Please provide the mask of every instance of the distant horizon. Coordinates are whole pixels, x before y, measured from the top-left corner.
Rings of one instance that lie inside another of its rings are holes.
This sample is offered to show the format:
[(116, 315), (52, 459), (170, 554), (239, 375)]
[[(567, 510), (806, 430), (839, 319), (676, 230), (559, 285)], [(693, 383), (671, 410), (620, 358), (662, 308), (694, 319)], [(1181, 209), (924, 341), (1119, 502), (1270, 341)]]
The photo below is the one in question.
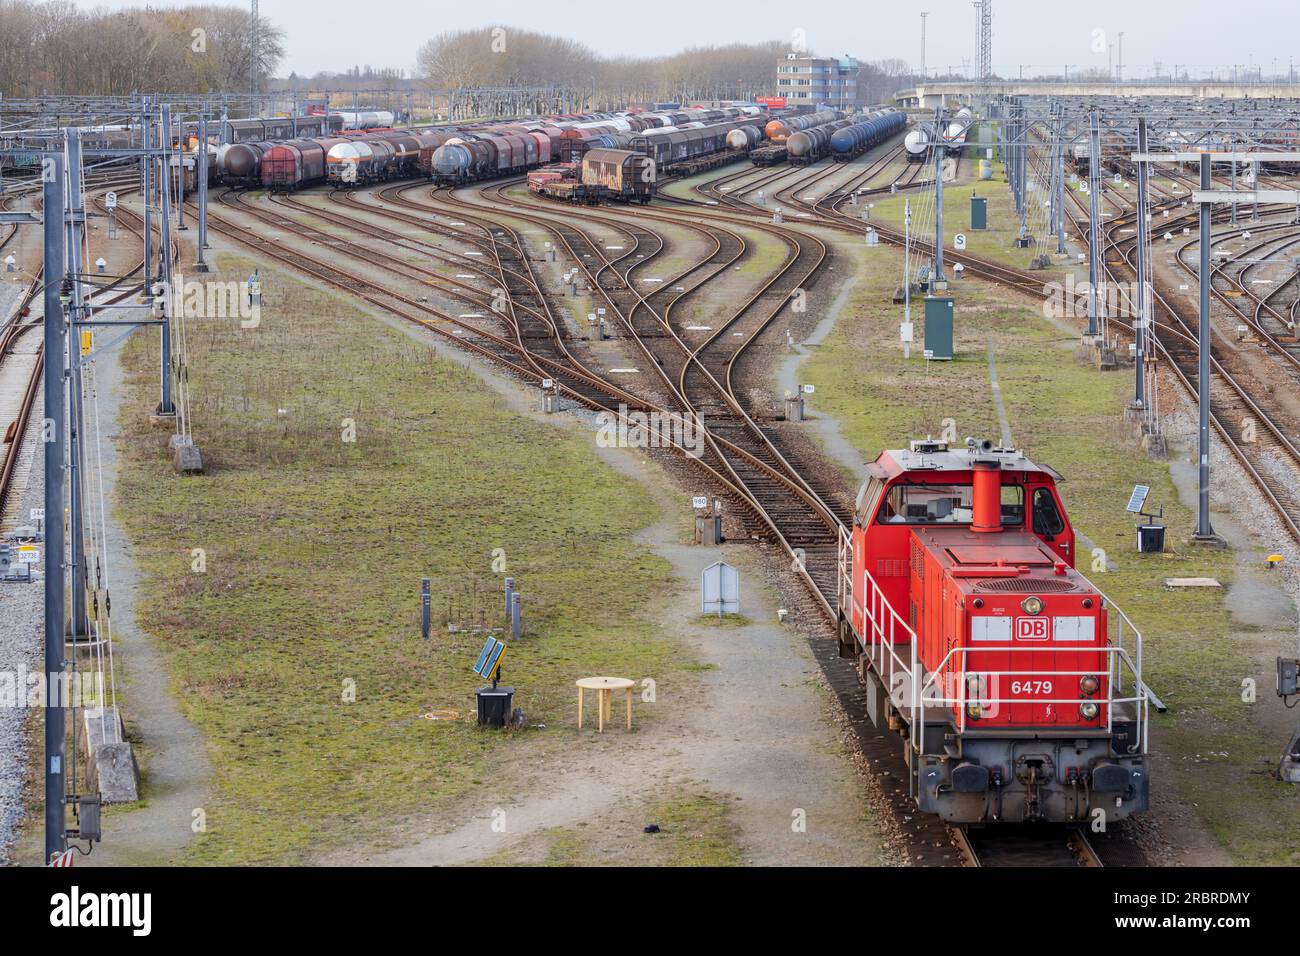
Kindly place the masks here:
[[(787, 40), (800, 29), (810, 50), (825, 56), (851, 55), (864, 62), (903, 60), (917, 73), (921, 64), (921, 11), (926, 9), (926, 73), (971, 72), (976, 56), (977, 14), (969, 0), (926, 0), (922, 4), (881, 0), (863, 8), (819, 0), (801, 6), (796, 17), (767, 0), (709, 7), (672, 0), (660, 4), (655, 20), (635, 27), (594, 0), (577, 0), (544, 6), (512, 0), (496, 3), (491, 19), (456, 9), (432, 19), (425, 8), (405, 0), (391, 0), (369, 7), (373, 29), (346, 19), (354, 7), (329, 0), (259, 0), (259, 13), (284, 31), (285, 56), (275, 73), (278, 79), (360, 68), (397, 69), (413, 78), (418, 47), (438, 34), (495, 25), (565, 36), (605, 56), (648, 58), (670, 55), (689, 48)], [(1116, 69), (1122, 41), (1124, 79), (1151, 77), (1158, 63), (1162, 74), (1187, 71), (1194, 80), (1212, 72), (1222, 75), (1290, 76), (1293, 61), (1288, 30), (1259, 32), (1258, 19), (1223, 21), (1221, 4), (1200, 0), (1180, 2), (1175, 16), (1154, 6), (1098, 0), (1089, 11), (1070, 11), (1066, 21), (1058, 8), (1027, 0), (993, 0), (993, 71), (1004, 77), (1046, 75)], [(132, 0), (82, 0), (78, 8), (119, 10), (146, 6)], [(744, 10), (745, 20), (738, 22), (734, 10)]]

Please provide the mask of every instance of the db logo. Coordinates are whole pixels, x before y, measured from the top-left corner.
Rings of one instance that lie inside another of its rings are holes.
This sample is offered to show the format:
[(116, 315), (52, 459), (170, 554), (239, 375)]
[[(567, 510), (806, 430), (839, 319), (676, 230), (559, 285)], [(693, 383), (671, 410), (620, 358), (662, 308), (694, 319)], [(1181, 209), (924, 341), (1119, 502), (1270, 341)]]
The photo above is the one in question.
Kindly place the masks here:
[(1016, 622), (1016, 639), (1024, 641), (1045, 641), (1049, 639), (1050, 633), (1049, 619), (1045, 617), (1017, 617)]

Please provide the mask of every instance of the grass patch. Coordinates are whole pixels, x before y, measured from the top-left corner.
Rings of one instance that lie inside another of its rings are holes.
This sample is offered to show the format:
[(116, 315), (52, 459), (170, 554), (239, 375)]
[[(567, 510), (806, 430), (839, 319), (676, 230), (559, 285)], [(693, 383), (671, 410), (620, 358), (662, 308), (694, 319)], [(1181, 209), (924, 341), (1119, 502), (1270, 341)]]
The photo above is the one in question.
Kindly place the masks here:
[(657, 824), (662, 832), (651, 835), (647, 838), (668, 843), (662, 865), (701, 867), (738, 866), (741, 862), (740, 848), (735, 840), (729, 805), (716, 797), (708, 794), (685, 794), (650, 804), (647, 819)]
[[(591, 440), (514, 414), (490, 388), (459, 364), (365, 315), (339, 298), (264, 268), (268, 300), (259, 329), (242, 331), (235, 319), (190, 320), (188, 333), (194, 433), (210, 472), (204, 477), (177, 478), (164, 451), (168, 433), (150, 427), (142, 411), (156, 402), (157, 335), (137, 334), (127, 347), (119, 514), (133, 542), (143, 582), (136, 614), (163, 651), (183, 711), (205, 736), (215, 770), (215, 795), (206, 826), (187, 852), (193, 862), (249, 863), (292, 860), (312, 847), (376, 838), (401, 815), (451, 801), (491, 774), (512, 754), (544, 748), (571, 719), (574, 678), (588, 673), (671, 674), (678, 665), (674, 642), (644, 615), (640, 595), (659, 593), (672, 580), (669, 566), (630, 538), (657, 513), (645, 489), (597, 460)], [(483, 637), (445, 629), (446, 620), (502, 626), (502, 578), (508, 573), (522, 591), (526, 635), (507, 652), (503, 670), (531, 724), (546, 723), (552, 730), (496, 733), (473, 724), (475, 679), (469, 670)], [(432, 578), (434, 635), (427, 643), (418, 636), (418, 595), (422, 576)], [(221, 281), (245, 276), (252, 263), (223, 255)], [(421, 715), (440, 708), (459, 710), (461, 721), (428, 721)], [(203, 548), (206, 572), (190, 571), (195, 548)], [(355, 422), (356, 442), (344, 441), (345, 418)]]
[(714, 613), (706, 613), (696, 616), (694, 623), (700, 626), (720, 628), (733, 628), (746, 627), (753, 623), (751, 619), (744, 615), (727, 613), (722, 615)]
[[(984, 181), (978, 179), (978, 162), (984, 151), (981, 147), (978, 154), (963, 157), (961, 163), (963, 182), (953, 183), (945, 182), (943, 207), (946, 245), (951, 245), (955, 234), (962, 233), (966, 235), (968, 253), (1019, 268), (1027, 268), (1032, 259), (1044, 251), (1055, 251), (1055, 243), (1046, 227), (1042, 227), (1038, 236), (1040, 247), (1018, 248), (1014, 243), (1019, 234), (1019, 218), (1006, 176), (1005, 167), (996, 151), (993, 163), (993, 179)], [(872, 219), (897, 229), (903, 229), (908, 195), (898, 194), (873, 198)], [(924, 210), (929, 213), (927, 238), (933, 239), (933, 184), (926, 188), (909, 193), (914, 217)], [(979, 231), (971, 229), (971, 196), (986, 198), (987, 228)], [(1028, 221), (1030, 231), (1035, 230), (1035, 217), (1046, 220), (1046, 210), (1032, 208), (1045, 198), (1040, 191), (1027, 192), (1027, 202), (1031, 204)], [(961, 253), (946, 253), (944, 271), (950, 270), (953, 262), (961, 260)]]

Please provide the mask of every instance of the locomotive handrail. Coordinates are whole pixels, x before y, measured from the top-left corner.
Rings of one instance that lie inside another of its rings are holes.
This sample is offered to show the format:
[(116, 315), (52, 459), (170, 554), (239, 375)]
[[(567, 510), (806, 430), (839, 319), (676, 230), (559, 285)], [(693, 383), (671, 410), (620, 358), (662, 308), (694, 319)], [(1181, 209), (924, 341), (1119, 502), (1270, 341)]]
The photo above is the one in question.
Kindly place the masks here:
[(838, 541), (838, 610), (842, 618), (852, 621), (852, 608), (848, 606), (852, 600), (852, 588), (851, 584), (853, 547), (852, 538), (846, 527), (841, 524), (839, 528)]
[[(909, 714), (916, 714), (918, 707), (917, 695), (918, 683), (913, 677), (917, 672), (917, 643), (915, 631), (894, 609), (870, 573), (864, 567), (863, 571), (866, 596), (864, 603), (864, 617), (877, 639), (864, 649), (874, 668), (884, 682), (887, 693), (893, 698), (897, 685), (894, 679), (900, 669), (906, 682), (909, 699)], [(910, 661), (905, 664), (894, 648), (897, 629), (896, 624), (909, 637)], [(882, 620), (881, 610), (888, 611), (888, 629)], [(890, 666), (886, 675), (883, 666), (887, 660)]]
[[(1042, 646), (985, 648), (981, 647), (958, 647), (950, 649), (938, 666), (932, 670), (921, 690), (921, 719), (920, 736), (925, 735), (924, 710), (927, 702), (944, 707), (957, 706), (960, 714), (959, 730), (963, 733), (967, 730), (967, 708), (968, 704), (1074, 704), (1093, 703), (1106, 705), (1106, 731), (1113, 731), (1113, 709), (1116, 704), (1134, 703), (1138, 705), (1136, 717), (1138, 723), (1139, 753), (1146, 754), (1148, 749), (1148, 725), (1150, 698), (1145, 684), (1141, 681), (1134, 661), (1124, 649), (1113, 643), (1098, 647), (1072, 647), (1067, 650), (1082, 653), (1103, 653), (1108, 655), (1106, 696), (1104, 700), (1094, 697), (1064, 698), (1009, 698), (980, 696), (968, 697), (967, 677), (976, 676), (984, 678), (1082, 676), (1095, 674), (1098, 669), (1013, 671), (967, 670), (966, 655), (970, 653), (1002, 653), (1007, 652), (1042, 653)], [(926, 696), (926, 688), (937, 688), (937, 681), (947, 668), (950, 660), (959, 653), (962, 657), (960, 675), (962, 679), (960, 696), (955, 698)], [(1125, 663), (1135, 675), (1134, 685), (1136, 692), (1134, 696), (1115, 696), (1117, 682), (1114, 676), (1121, 671)], [(919, 741), (918, 750), (922, 748), (923, 741)]]

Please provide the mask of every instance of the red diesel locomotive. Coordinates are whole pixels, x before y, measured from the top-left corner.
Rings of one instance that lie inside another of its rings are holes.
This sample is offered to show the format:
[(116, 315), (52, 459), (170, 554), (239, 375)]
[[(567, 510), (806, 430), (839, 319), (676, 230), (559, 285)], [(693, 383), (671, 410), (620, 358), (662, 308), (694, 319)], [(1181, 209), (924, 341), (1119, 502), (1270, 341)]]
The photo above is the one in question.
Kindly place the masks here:
[(840, 652), (857, 659), (867, 691), (868, 710), (876, 725), (898, 731), (904, 739), (911, 792), (920, 809), (956, 823), (1093, 821), (1101, 810), (1109, 822), (1144, 811), (1148, 804), (1147, 753), (1148, 690), (1142, 679), (1141, 636), (1119, 609), (1076, 569), (1076, 539), (1055, 485), (1061, 476), (1015, 451), (968, 440), (966, 448), (953, 452), (944, 441), (913, 442), (909, 450), (882, 452), (857, 496), (852, 531), (843, 533), (840, 549)]

